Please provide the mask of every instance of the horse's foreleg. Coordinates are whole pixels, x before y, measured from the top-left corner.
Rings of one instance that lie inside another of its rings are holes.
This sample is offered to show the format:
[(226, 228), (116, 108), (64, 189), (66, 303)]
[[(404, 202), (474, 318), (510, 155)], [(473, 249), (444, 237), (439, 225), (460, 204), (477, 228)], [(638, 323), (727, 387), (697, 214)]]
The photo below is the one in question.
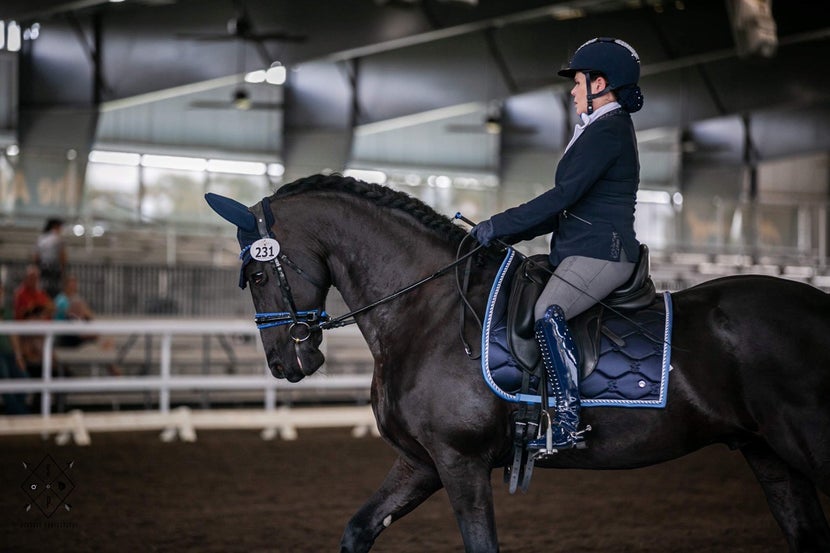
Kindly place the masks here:
[(756, 442), (740, 448), (764, 490), (770, 508), (774, 517), (785, 535), (791, 551), (801, 553), (830, 551), (830, 531), (813, 483), (800, 472), (787, 465), (765, 442)]
[(463, 539), (466, 552), (485, 553), (498, 551), (498, 543), (494, 513), (491, 480), (491, 467), (483, 462), (481, 458), (473, 456), (453, 456), (453, 459), (443, 459), (437, 464), (440, 475), (456, 517)]
[(441, 487), (441, 482), (434, 468), (424, 465), (413, 465), (399, 457), (394, 463), (381, 486), (349, 521), (341, 541), (341, 552), (362, 552), (369, 551), (378, 535), (395, 520), (399, 519), (414, 509)]

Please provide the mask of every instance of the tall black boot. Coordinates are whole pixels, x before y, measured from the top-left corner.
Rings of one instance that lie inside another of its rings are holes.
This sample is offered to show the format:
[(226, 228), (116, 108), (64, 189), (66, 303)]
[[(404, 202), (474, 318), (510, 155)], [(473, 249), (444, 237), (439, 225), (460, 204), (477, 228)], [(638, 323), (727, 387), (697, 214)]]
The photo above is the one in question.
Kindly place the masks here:
[(557, 305), (551, 305), (546, 311), (544, 317), (535, 322), (535, 335), (540, 348), (544, 367), (551, 390), (555, 413), (550, 422), (551, 436), (543, 436), (528, 443), (528, 448), (542, 450), (557, 450), (578, 447), (585, 447), (583, 433), (578, 430), (580, 403), (577, 379), (578, 369), (577, 351), (562, 309)]

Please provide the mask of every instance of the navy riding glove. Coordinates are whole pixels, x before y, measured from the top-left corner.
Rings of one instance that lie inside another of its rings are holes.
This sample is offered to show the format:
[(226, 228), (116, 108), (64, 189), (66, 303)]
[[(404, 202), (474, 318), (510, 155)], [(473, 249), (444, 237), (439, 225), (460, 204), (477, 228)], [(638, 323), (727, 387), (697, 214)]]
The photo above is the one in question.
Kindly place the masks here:
[(483, 221), (476, 225), (471, 229), (470, 234), (482, 245), (488, 247), (495, 237), (495, 232), (492, 221), (490, 219)]

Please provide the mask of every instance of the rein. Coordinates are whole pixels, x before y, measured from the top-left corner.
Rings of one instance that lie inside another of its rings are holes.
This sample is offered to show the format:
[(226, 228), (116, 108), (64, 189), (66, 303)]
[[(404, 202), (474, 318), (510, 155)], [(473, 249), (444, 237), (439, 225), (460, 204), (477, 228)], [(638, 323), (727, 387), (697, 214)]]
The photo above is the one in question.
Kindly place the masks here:
[(324, 322), (319, 325), (320, 329), (336, 328), (356, 323), (354, 316), (379, 306), (395, 299), (429, 282), (442, 276), (468, 259), (484, 246), (480, 246), (458, 258), (453, 262), (441, 268), (431, 275), (423, 278), (388, 295), (370, 304), (352, 311), (341, 316)]
[[(257, 221), (257, 229), (262, 239), (244, 248), (239, 256), (244, 259), (248, 255), (260, 261), (270, 261), (276, 274), (281, 295), (288, 311), (255, 313), (254, 320), (259, 330), (288, 325), (289, 336), (297, 346), (310, 338), (314, 332), (343, 327), (356, 323), (356, 316), (394, 300), (441, 276), (467, 262), (462, 280), (456, 271), (456, 285), (461, 299), (460, 328), (460, 337), (466, 353), (471, 359), (476, 359), (464, 335), (466, 311), (470, 311), (480, 327), (481, 322), (465, 295), (469, 281), (471, 257), (484, 247), (479, 244), (468, 252), (461, 254), (466, 238), (459, 244), (455, 260), (427, 276), (371, 303), (333, 319), (324, 309), (297, 310), (292, 291), (283, 268), (283, 263), (316, 288), (321, 290), (325, 287), (314, 279), (282, 251), (270, 230), (274, 221), (268, 198), (264, 198), (261, 202), (250, 208)], [(273, 249), (266, 258), (250, 253), (251, 248), (256, 248), (260, 241)], [(600, 298), (592, 300), (639, 327), (637, 323), (616, 309), (607, 305)], [(476, 224), (457, 212), (454, 217), (472, 226)], [(645, 329), (641, 329), (649, 340), (659, 343), (664, 341), (651, 336)], [(577, 287), (549, 270), (552, 276), (559, 278), (571, 286)], [(511, 246), (499, 241), (501, 246), (515, 250)], [(517, 251), (521, 259), (529, 258)]]

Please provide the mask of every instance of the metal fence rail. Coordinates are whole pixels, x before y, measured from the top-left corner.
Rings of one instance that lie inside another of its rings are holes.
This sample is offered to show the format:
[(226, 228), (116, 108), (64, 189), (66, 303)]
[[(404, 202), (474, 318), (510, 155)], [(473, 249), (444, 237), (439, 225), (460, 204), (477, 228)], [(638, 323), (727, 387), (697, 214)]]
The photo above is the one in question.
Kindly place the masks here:
[[(248, 320), (156, 319), (115, 320), (84, 322), (50, 321), (0, 322), (0, 334), (15, 335), (44, 336), (41, 379), (24, 379), (0, 380), (0, 393), (36, 392), (41, 394), (41, 417), (45, 420), (52, 418), (51, 404), (54, 394), (65, 392), (112, 392), (135, 391), (158, 392), (158, 412), (165, 421), (171, 416), (170, 393), (176, 390), (264, 390), (264, 412), (271, 413), (277, 409), (277, 390), (368, 390), (371, 382), (371, 374), (314, 375), (294, 384), (273, 377), (266, 365), (263, 354), (262, 374), (234, 375), (173, 375), (172, 338), (177, 335), (250, 335), (259, 343), (258, 329)], [(127, 334), (142, 334), (160, 337), (160, 357), (159, 374), (150, 376), (54, 378), (53, 356), (55, 336), (74, 334), (116, 335)], [(13, 417), (0, 417), (0, 433), (19, 433), (21, 426), (35, 430), (76, 423), (78, 418), (67, 420), (65, 415), (58, 415), (56, 421), (24, 424), (16, 421), (30, 420)], [(329, 421), (331, 426), (352, 425), (355, 417), (344, 417), (340, 422), (336, 416)], [(292, 419), (291, 425), (298, 425), (297, 421)], [(239, 420), (252, 420), (250, 416)]]

